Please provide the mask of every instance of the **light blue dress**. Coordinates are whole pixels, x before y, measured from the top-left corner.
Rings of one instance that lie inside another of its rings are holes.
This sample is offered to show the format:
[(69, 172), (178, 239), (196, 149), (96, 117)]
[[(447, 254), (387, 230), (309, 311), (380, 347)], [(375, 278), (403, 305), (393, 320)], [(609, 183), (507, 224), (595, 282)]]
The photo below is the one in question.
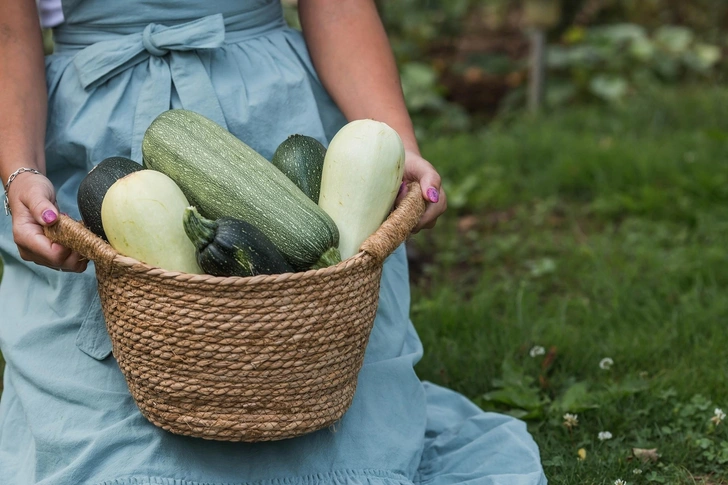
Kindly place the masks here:
[[(352, 406), (334, 430), (327, 429), (295, 439), (257, 444), (217, 442), (173, 435), (148, 423), (139, 412), (112, 355), (99, 304), (93, 266), (83, 274), (59, 273), (21, 260), (12, 239), (10, 218), (0, 217), (0, 252), (6, 264), (0, 291), (0, 348), (7, 362), (0, 408), (0, 485), (170, 485), (297, 484), (440, 485), (457, 483), (527, 485), (545, 484), (538, 449), (522, 422), (502, 415), (484, 413), (458, 393), (420, 381), (413, 369), (423, 350), (409, 317), (408, 269), (403, 246), (386, 261), (382, 282), (380, 304)], [(46, 60), (49, 106), (46, 149), (48, 174), (55, 185), (60, 209), (77, 219), (76, 192), (82, 177), (100, 160), (115, 155), (140, 159), (140, 141), (145, 128), (160, 111), (180, 107), (197, 111), (220, 123), (267, 157), (291, 133), (305, 133), (326, 143), (345, 121), (317, 79), (301, 35), (285, 26), (279, 2), (264, 0), (127, 0), (63, 0), (64, 23), (56, 29), (57, 52)]]

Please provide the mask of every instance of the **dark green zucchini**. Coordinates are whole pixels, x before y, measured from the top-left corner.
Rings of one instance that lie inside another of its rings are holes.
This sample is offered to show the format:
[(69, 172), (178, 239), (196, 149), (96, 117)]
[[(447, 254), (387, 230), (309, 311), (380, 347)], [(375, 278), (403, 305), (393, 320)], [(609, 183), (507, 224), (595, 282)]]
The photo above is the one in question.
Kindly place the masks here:
[(183, 214), (183, 225), (186, 233), (196, 247), (197, 261), (204, 272), (215, 276), (252, 276), (260, 274), (280, 274), (294, 271), (270, 240), (257, 228), (243, 220), (227, 217), (212, 220), (204, 217), (193, 207), (188, 207)]
[(82, 221), (91, 231), (106, 240), (107, 237), (103, 228), (101, 213), (102, 202), (109, 188), (119, 179), (143, 168), (138, 162), (122, 157), (110, 157), (103, 160), (90, 171), (81, 182), (77, 194), (77, 201)]
[(326, 150), (324, 146), (317, 140), (306, 135), (294, 134), (289, 137), (280, 144), (273, 155), (271, 162), (292, 181), (314, 202), (318, 203), (323, 166)]

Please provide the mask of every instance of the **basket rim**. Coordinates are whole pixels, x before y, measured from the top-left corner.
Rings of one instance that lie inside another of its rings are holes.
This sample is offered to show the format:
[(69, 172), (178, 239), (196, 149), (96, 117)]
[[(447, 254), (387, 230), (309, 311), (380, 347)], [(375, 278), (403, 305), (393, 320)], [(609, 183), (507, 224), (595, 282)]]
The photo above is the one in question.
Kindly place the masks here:
[(217, 276), (206, 274), (199, 274), (171, 271), (144, 263), (131, 257), (117, 254), (112, 261), (112, 265), (116, 268), (122, 268), (127, 271), (143, 274), (161, 279), (192, 283), (203, 283), (227, 286), (240, 286), (265, 282), (272, 283), (299, 280), (324, 275), (337, 274), (358, 267), (373, 263), (375, 259), (365, 251), (361, 251), (355, 255), (334, 265), (322, 268), (296, 272), (291, 272), (276, 274), (263, 274), (251, 276)]
[(160, 279), (192, 283), (208, 283), (227, 286), (241, 286), (265, 282), (273, 283), (306, 279), (337, 274), (362, 267), (373, 266), (381, 266), (386, 258), (410, 235), (425, 210), (425, 206), (418, 181), (408, 184), (408, 193), (380, 225), (360, 246), (358, 253), (332, 266), (295, 272), (249, 276), (215, 276), (207, 274), (195, 274), (163, 269), (121, 254), (106, 241), (87, 228), (83, 223), (62, 213), (55, 224), (43, 227), (46, 236), (53, 241), (80, 253), (83, 257), (96, 263), (97, 269), (100, 265), (107, 272), (117, 269), (121, 271), (147, 275)]

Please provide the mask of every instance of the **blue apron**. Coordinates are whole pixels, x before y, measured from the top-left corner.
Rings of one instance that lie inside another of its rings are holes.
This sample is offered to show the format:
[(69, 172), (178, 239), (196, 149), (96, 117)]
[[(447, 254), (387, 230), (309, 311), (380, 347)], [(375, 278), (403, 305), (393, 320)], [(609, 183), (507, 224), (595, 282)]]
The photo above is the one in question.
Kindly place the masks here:
[[(484, 413), (458, 393), (420, 381), (413, 369), (423, 350), (409, 317), (408, 267), (403, 246), (388, 258), (383, 272), (380, 303), (353, 404), (335, 430), (327, 429), (294, 439), (268, 443), (225, 443), (173, 435), (150, 424), (140, 414), (113, 357), (98, 300), (93, 264), (84, 274), (59, 273), (21, 260), (12, 238), (10, 218), (0, 217), (0, 252), (5, 262), (5, 274), (0, 289), (0, 348), (7, 362), (0, 408), (0, 485), (96, 485), (371, 484), (545, 484), (537, 447), (522, 422), (502, 415)], [(179, 107), (197, 111), (221, 124), (269, 159), (278, 144), (292, 133), (309, 134), (326, 145), (345, 120), (318, 80), (301, 34), (286, 27), (279, 1), (259, 0), (160, 1), (63, 0), (65, 22), (55, 30), (56, 52), (45, 60), (49, 100), (46, 146), (47, 172), (56, 187), (59, 208), (78, 220), (76, 194), (80, 181), (95, 164), (109, 156), (125, 156), (140, 161), (140, 140), (146, 127), (161, 111)]]

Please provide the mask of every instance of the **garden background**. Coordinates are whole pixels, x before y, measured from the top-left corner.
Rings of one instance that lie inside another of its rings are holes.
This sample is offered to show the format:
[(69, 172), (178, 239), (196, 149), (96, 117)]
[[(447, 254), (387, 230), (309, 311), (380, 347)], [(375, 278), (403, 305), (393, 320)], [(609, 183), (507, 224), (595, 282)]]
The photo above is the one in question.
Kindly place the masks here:
[[(378, 2), (400, 67), (405, 95), (426, 157), (440, 169), (450, 208), (434, 230), (419, 233), (408, 242), (413, 290), (411, 317), (423, 340), (425, 355), (416, 368), (421, 377), (463, 392), (484, 409), (512, 414), (525, 420), (539, 445), (547, 476), (553, 484), (728, 484), (728, 402), (728, 264), (725, 257), (728, 244), (728, 62), (728, 1), (708, 0), (382, 0)], [(542, 82), (537, 103), (528, 103), (535, 32), (545, 39)], [(295, 2), (284, 1), (289, 22), (297, 26)]]

